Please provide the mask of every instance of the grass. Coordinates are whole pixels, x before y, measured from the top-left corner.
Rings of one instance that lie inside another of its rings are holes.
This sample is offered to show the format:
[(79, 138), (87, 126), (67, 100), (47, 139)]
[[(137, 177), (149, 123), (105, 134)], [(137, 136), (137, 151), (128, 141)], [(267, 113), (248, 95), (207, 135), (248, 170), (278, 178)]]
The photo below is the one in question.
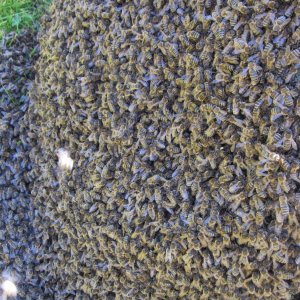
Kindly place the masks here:
[(48, 6), (51, 2), (51, 0), (0, 0), (0, 40), (4, 33), (14, 31), (18, 33), (21, 29), (28, 28), (34, 29), (38, 28), (38, 21), (40, 17), (45, 11)]

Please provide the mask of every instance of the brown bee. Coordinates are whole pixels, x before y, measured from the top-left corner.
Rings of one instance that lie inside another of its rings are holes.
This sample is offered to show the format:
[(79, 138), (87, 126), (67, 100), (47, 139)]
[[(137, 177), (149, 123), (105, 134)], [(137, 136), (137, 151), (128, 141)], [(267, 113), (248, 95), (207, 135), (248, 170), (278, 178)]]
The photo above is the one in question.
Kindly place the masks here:
[(283, 137), (282, 147), (284, 151), (289, 151), (292, 147), (295, 150), (297, 150), (297, 145), (293, 137), (292, 133), (290, 129), (287, 129), (284, 134)]
[(188, 31), (187, 34), (188, 39), (192, 41), (192, 42), (196, 42), (198, 41), (200, 37), (200, 33), (196, 31), (192, 30), (193, 31)]
[(279, 203), (281, 214), (281, 215), (284, 219), (288, 216), (289, 212), (289, 207), (287, 199), (287, 197), (283, 195), (284, 196), (279, 196)]
[(190, 54), (188, 54), (185, 56), (185, 60), (186, 62), (188, 67), (195, 67), (197, 66), (199, 62), (198, 59), (194, 56)]
[(285, 17), (287, 16), (280, 16), (280, 17), (274, 20), (273, 26), (273, 30), (279, 32), (281, 32), (284, 28), (291, 20), (292, 19)]
[(230, 208), (233, 212), (236, 211), (239, 206), (240, 206), (242, 200), (243, 201), (246, 197), (245, 191), (244, 193), (243, 191), (238, 194), (234, 195), (231, 196), (231, 198), (232, 204), (229, 206)]
[(249, 47), (247, 42), (241, 38), (237, 38), (235, 39), (234, 40), (234, 45), (235, 53), (237, 54), (242, 53), (246, 51), (249, 51)]
[(253, 63), (250, 63), (249, 66), (249, 73), (251, 80), (251, 84), (253, 85), (257, 85), (259, 82), (262, 75), (262, 67), (259, 66)]
[(258, 226), (262, 226), (264, 222), (264, 215), (263, 211), (257, 211), (256, 214), (255, 219), (256, 223)]
[(243, 190), (244, 184), (240, 181), (236, 181), (238, 182), (232, 182), (229, 187), (229, 192), (234, 194), (241, 190), (242, 188)]

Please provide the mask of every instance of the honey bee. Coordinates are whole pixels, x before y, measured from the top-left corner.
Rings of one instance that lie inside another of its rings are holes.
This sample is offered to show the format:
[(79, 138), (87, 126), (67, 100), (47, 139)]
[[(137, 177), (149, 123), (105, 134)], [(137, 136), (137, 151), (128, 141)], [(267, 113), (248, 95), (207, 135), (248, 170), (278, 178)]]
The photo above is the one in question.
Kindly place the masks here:
[(180, 43), (181, 41), (182, 46), (188, 49), (191, 48), (192, 45), (186, 35), (180, 35), (179, 37)]
[(299, 39), (300, 35), (300, 28), (299, 27), (293, 32), (292, 37), (292, 39), (296, 41)]
[(242, 52), (247, 52), (249, 51), (249, 47), (247, 42), (241, 38), (235, 38), (234, 40), (234, 44), (235, 54), (244, 53)]
[(297, 145), (293, 137), (292, 133), (290, 129), (288, 129), (284, 132), (283, 139), (283, 145), (282, 147), (284, 151), (289, 151), (292, 147), (295, 150), (297, 150)]
[(291, 107), (294, 106), (293, 94), (291, 90), (286, 87), (285, 87), (280, 91), (282, 91), (283, 99), (284, 99), (284, 103), (287, 107)]
[(278, 17), (278, 18), (274, 20), (273, 26), (273, 30), (279, 32), (281, 32), (284, 28), (291, 20), (292, 19), (285, 17), (287, 16), (282, 16)]
[(220, 195), (226, 200), (229, 200), (231, 197), (231, 195), (228, 190), (224, 188), (221, 186), (219, 190)]
[(216, 190), (211, 192), (212, 196), (217, 203), (221, 206), (223, 206), (224, 202), (224, 199)]
[(234, 194), (241, 190), (242, 188), (243, 190), (244, 184), (240, 181), (235, 181), (237, 182), (232, 182), (229, 187), (229, 192)]
[(281, 214), (284, 219), (288, 216), (290, 210), (289, 207), (287, 199), (288, 198), (284, 195), (280, 196), (279, 197), (279, 202), (280, 210)]
[(198, 59), (194, 56), (190, 54), (188, 54), (185, 56), (185, 60), (186, 62), (188, 67), (195, 67), (197, 66), (199, 62)]
[(225, 22), (221, 22), (215, 29), (216, 30), (212, 29), (214, 32), (216, 39), (222, 40), (224, 38), (226, 31), (226, 24)]
[(262, 226), (264, 222), (264, 215), (263, 211), (257, 211), (256, 214), (255, 220), (257, 225), (260, 226)]
[(262, 67), (259, 66), (253, 63), (250, 63), (249, 66), (249, 73), (251, 80), (251, 84), (253, 85), (257, 85), (259, 82), (262, 75)]
[(280, 133), (278, 133), (279, 129), (278, 125), (275, 123), (271, 125), (269, 129), (267, 141), (268, 144), (278, 143), (281, 139), (282, 138)]
[(232, 203), (229, 207), (234, 213), (240, 205), (241, 203), (241, 201), (245, 200), (246, 196), (245, 191), (244, 193), (243, 191), (238, 194), (234, 195), (231, 196)]
[(272, 257), (273, 261), (274, 262), (278, 262), (282, 264), (287, 264), (288, 262), (288, 255), (285, 251), (285, 253), (282, 251), (278, 251), (274, 253)]

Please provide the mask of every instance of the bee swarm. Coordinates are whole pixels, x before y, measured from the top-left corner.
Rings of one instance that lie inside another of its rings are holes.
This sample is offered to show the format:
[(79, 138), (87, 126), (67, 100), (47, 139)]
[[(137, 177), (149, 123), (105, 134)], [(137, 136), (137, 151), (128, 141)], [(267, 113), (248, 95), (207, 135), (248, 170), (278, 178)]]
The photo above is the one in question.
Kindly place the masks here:
[(29, 105), (29, 99), (26, 95), (34, 78), (33, 63), (37, 58), (38, 51), (36, 33), (25, 31), (18, 34), (11, 33), (4, 36), (0, 43), (0, 299), (5, 299), (18, 293), (19, 299), (38, 299), (37, 295), (43, 295), (41, 287), (37, 284), (38, 280), (35, 274), (35, 261), (36, 249), (40, 245), (40, 241), (36, 239), (33, 226), (34, 217), (37, 212), (32, 204), (30, 192), (32, 182), (36, 179), (37, 173), (33, 167), (34, 156), (30, 157), (29, 150), (34, 154), (36, 139), (34, 132), (30, 130), (30, 125), (24, 115)]
[[(31, 195), (35, 212), (33, 223), (36, 245), (34, 274), (39, 278), (34, 284), (43, 290), (39, 299), (78, 299), (298, 299), (300, 279), (300, 159), (299, 155), (300, 111), (299, 89), (300, 85), (300, 1), (208, 0), (136, 0), (130, 1), (114, 0), (55, 0), (49, 15), (43, 18), (43, 29), (39, 38), (41, 53), (36, 66), (37, 74), (30, 96), (34, 101), (24, 116), (36, 143), (30, 153), (37, 177), (32, 183)], [(56, 150), (61, 148), (68, 149), (75, 164), (70, 172), (58, 172)]]

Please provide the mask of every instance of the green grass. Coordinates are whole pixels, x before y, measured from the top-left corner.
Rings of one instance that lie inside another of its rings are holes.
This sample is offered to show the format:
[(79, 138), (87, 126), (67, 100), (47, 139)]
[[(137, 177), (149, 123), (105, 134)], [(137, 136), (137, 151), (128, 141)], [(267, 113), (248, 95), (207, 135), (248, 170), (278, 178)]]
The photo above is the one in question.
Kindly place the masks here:
[(25, 28), (31, 28), (36, 29), (38, 26), (38, 21), (40, 17), (45, 11), (49, 4), (50, 4), (51, 0), (0, 0), (0, 40), (5, 32), (16, 31), (17, 33), (21, 30)]

